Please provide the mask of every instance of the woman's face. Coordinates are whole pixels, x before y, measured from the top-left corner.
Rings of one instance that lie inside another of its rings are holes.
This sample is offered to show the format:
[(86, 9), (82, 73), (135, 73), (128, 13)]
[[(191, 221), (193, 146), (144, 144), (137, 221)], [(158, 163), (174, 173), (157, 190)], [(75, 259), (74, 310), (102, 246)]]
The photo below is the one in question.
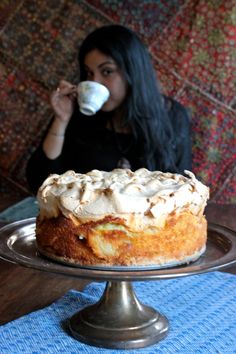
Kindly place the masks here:
[(94, 49), (85, 56), (84, 65), (87, 72), (87, 80), (95, 81), (107, 87), (110, 93), (110, 96), (107, 102), (102, 106), (102, 111), (109, 112), (114, 110), (120, 106), (123, 102), (126, 96), (127, 92), (127, 83), (121, 71), (114, 60), (111, 57), (104, 54), (98, 50)]

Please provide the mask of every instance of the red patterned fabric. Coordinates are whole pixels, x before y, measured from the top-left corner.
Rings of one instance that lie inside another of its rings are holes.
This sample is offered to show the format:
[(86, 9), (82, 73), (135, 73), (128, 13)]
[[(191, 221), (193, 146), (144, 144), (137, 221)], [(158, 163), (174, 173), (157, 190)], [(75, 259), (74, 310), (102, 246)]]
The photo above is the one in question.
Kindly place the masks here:
[(16, 1), (2, 0), (0, 6), (0, 99), (2, 103), (0, 107), (0, 174), (24, 189), (27, 188), (25, 177), (25, 166), (30, 155), (39, 142), (48, 124), (52, 114), (48, 101), (49, 93), (63, 77), (76, 83), (78, 75), (76, 59), (79, 46), (84, 37), (95, 28), (110, 23), (118, 23), (129, 26), (137, 32), (149, 48), (163, 92), (174, 97), (188, 107), (192, 114), (193, 172), (211, 188), (211, 200), (220, 203), (236, 203), (236, 94), (236, 73), (235, 69), (236, 55), (236, 5), (234, 0), (206, 0), (134, 1), (128, 0), (124, 2), (116, 0), (109, 1), (95, 0), (82, 1), (74, 0), (40, 0), (20, 0)]

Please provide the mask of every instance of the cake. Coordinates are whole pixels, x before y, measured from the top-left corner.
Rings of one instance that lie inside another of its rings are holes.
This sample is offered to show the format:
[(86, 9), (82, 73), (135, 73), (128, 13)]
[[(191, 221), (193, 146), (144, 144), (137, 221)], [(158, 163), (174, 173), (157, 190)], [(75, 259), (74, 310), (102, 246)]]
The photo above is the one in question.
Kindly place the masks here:
[(36, 219), (36, 239), (39, 252), (46, 256), (70, 264), (86, 266), (140, 266), (154, 265), (160, 267), (177, 265), (194, 261), (202, 255), (206, 248), (207, 234), (207, 222), (204, 215), (204, 211), (209, 195), (209, 188), (199, 181), (192, 172), (185, 171), (185, 175), (165, 173), (158, 171), (151, 172), (143, 168), (133, 172), (128, 169), (116, 169), (110, 172), (94, 170), (86, 174), (82, 174), (68, 171), (61, 175), (53, 174), (46, 179), (39, 189), (37, 197), (39, 205), (39, 213)]

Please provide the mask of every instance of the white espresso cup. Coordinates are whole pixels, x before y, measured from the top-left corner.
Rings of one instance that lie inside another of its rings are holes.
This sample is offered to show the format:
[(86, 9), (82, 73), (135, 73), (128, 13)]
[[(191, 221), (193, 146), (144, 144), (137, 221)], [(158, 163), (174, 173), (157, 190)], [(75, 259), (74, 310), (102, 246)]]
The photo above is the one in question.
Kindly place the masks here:
[(93, 81), (83, 81), (79, 83), (77, 90), (78, 96), (78, 101), (80, 112), (86, 115), (94, 115), (104, 104), (108, 99), (110, 94), (109, 95), (109, 90), (104, 86), (103, 85)]

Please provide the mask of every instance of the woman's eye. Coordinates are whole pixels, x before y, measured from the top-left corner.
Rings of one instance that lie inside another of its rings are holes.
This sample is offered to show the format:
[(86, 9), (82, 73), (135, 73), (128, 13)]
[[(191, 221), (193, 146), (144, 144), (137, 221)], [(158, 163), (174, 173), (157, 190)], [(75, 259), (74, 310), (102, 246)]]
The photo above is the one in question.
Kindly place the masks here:
[(113, 71), (114, 70), (108, 69), (104, 69), (102, 72), (103, 75), (105, 76), (109, 76)]

